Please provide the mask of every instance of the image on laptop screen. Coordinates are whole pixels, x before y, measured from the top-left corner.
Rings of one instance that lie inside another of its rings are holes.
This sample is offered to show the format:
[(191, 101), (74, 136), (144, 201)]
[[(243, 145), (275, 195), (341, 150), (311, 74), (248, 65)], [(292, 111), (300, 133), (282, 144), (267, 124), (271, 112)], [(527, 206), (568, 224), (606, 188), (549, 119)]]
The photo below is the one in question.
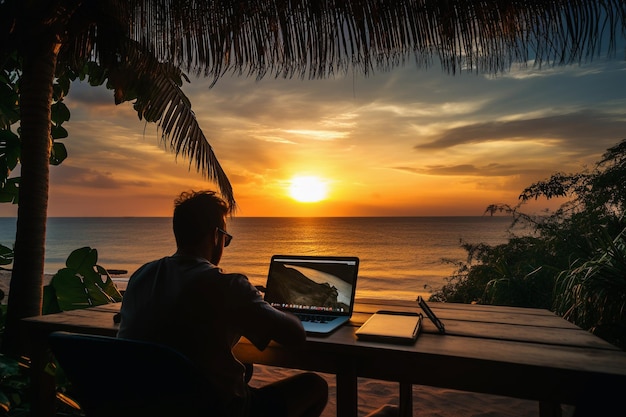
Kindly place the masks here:
[(266, 285), (265, 300), (276, 308), (294, 311), (301, 311), (314, 312), (319, 314), (350, 315), (353, 307), (358, 269), (359, 260), (355, 257), (321, 256), (296, 256), (276, 255), (271, 258), (270, 268)]

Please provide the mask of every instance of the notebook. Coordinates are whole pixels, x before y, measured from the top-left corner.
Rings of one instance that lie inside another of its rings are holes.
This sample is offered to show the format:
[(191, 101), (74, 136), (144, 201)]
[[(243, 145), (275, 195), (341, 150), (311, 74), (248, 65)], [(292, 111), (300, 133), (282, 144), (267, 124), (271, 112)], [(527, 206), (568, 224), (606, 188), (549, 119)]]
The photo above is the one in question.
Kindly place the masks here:
[(264, 299), (275, 308), (293, 313), (300, 318), (306, 332), (313, 335), (322, 335), (330, 333), (349, 320), (353, 311), (356, 285), (359, 263), (359, 258), (351, 256), (307, 256), (275, 255), (271, 258), (268, 276), (266, 283)]
[(358, 339), (362, 340), (391, 343), (408, 344), (415, 342), (420, 332), (422, 322), (422, 318), (421, 314), (410, 312), (400, 312), (380, 310), (371, 316), (356, 332)]

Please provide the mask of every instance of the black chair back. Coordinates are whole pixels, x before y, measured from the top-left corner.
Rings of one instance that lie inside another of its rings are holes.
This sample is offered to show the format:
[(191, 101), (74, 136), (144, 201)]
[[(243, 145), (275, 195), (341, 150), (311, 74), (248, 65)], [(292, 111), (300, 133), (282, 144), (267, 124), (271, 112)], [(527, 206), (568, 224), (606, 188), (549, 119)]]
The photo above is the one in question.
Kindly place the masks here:
[(188, 358), (172, 348), (154, 343), (103, 336), (86, 335), (64, 332), (54, 332), (48, 338), (53, 353), (72, 385), (77, 400), (87, 417), (138, 416), (205, 416), (218, 415), (214, 389)]

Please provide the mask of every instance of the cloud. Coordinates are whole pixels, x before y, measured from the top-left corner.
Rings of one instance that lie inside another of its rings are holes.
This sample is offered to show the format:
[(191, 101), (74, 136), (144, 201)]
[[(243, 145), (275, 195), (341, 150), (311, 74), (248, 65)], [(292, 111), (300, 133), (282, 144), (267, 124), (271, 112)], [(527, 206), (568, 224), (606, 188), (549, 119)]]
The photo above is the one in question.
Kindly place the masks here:
[[(600, 154), (626, 136), (626, 86), (623, 82), (626, 62), (598, 63), (541, 69), (520, 68), (493, 78), (479, 73), (448, 75), (435, 63), (430, 70), (418, 70), (412, 65), (367, 77), (355, 73), (326, 80), (273, 79), (269, 77), (259, 81), (243, 77), (224, 77), (211, 89), (210, 80), (196, 79), (184, 86), (198, 121), (234, 188), (245, 215), (272, 214), (297, 215), (285, 206), (281, 183), (298, 173), (322, 175), (336, 182), (334, 199), (347, 202), (341, 211), (330, 210), (323, 215), (396, 214), (402, 213), (441, 214), (444, 207), (462, 207), (454, 198), (465, 198), (469, 192), (476, 201), (515, 201), (520, 189), (557, 171), (576, 172), (581, 166), (595, 162)], [(70, 154), (67, 161), (52, 170), (55, 201), (57, 213), (68, 208), (67, 201), (78, 201), (85, 205), (122, 199), (128, 208), (112, 215), (141, 214), (161, 206), (159, 213), (169, 214), (172, 197), (179, 189), (209, 187), (181, 155), (176, 164), (173, 154), (163, 150), (155, 125), (139, 121), (131, 103), (115, 106), (111, 90), (74, 82), (66, 102), (73, 116), (66, 126), (71, 136), (64, 141)], [(438, 209), (413, 210), (427, 201)], [(154, 193), (149, 209), (145, 193)]]
[(301, 130), (286, 130), (285, 133), (287, 134), (296, 136), (301, 138), (319, 141), (331, 141), (345, 137), (348, 135), (344, 132), (327, 130), (309, 130), (303, 129)]
[(97, 170), (88, 168), (82, 168), (65, 164), (51, 169), (51, 180), (60, 185), (67, 186), (77, 186), (92, 189), (121, 189), (128, 186), (150, 186), (148, 182), (135, 179), (128, 181), (117, 180), (111, 172), (101, 172)]
[(520, 168), (516, 166), (493, 163), (482, 166), (478, 166), (471, 164), (449, 165), (430, 165), (422, 168), (402, 167), (395, 167), (394, 169), (413, 173), (429, 175), (441, 175), (445, 176), (449, 175), (462, 176), (499, 176), (520, 175)]
[(605, 149), (618, 141), (626, 135), (626, 121), (623, 117), (591, 110), (566, 114), (518, 120), (511, 120), (477, 123), (445, 130), (434, 140), (424, 143), (415, 144), (415, 149), (419, 150), (430, 149), (445, 149), (461, 145), (503, 140), (512, 141), (541, 140), (556, 140), (563, 143), (571, 150), (583, 151), (587, 149)]
[(82, 82), (78, 81), (72, 83), (68, 96), (68, 100), (70, 100), (74, 103), (90, 106), (95, 105), (114, 105), (114, 94), (112, 90), (110, 90), (103, 86), (92, 86), (87, 82)]

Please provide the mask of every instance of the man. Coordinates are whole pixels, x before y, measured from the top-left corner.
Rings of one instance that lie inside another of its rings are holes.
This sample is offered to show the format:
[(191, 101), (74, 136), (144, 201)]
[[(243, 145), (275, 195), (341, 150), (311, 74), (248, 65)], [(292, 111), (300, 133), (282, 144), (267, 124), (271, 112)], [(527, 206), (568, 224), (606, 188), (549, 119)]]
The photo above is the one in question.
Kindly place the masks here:
[(123, 299), (118, 337), (151, 341), (169, 345), (186, 355), (205, 373), (215, 388), (226, 414), (236, 416), (319, 416), (325, 407), (328, 395), (328, 386), (324, 379), (314, 373), (303, 373), (257, 389), (249, 387), (245, 380), (245, 367), (232, 355), (232, 348), (243, 335), (262, 351), (271, 340), (286, 345), (298, 345), (304, 343), (306, 336), (301, 323), (295, 316), (276, 310), (264, 301), (256, 288), (250, 284), (246, 276), (239, 274), (226, 274), (217, 266), (232, 237), (226, 231), (226, 217), (230, 212), (228, 205), (212, 191), (183, 193), (176, 199), (173, 217), (173, 228), (177, 246), (176, 254), (149, 263), (141, 267), (131, 276)]

